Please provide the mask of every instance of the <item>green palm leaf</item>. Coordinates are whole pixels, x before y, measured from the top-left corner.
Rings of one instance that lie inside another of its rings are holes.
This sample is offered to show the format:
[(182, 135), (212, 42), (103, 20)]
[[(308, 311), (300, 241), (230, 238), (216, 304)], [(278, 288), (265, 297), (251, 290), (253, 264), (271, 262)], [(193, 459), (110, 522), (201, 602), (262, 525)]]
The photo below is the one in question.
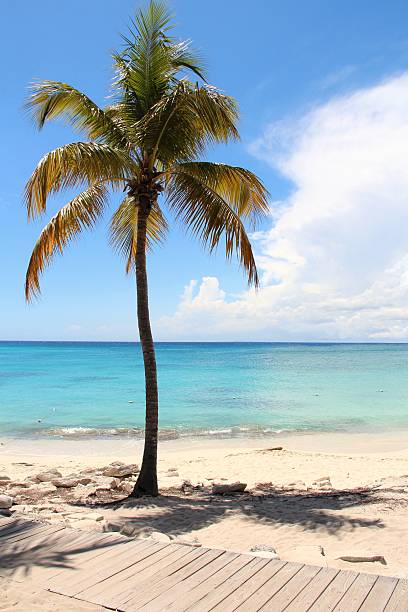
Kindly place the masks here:
[(171, 28), (171, 16), (163, 2), (150, 2), (146, 11), (139, 11), (131, 25), (129, 35), (124, 38), (126, 46), (122, 53), (114, 55), (116, 70), (116, 88), (120, 91), (131, 91), (137, 100), (143, 113), (147, 112), (152, 106), (162, 98), (172, 84), (177, 83), (177, 75), (182, 69), (186, 69), (203, 79), (203, 69), (201, 60), (191, 49), (188, 41), (178, 42), (168, 35)]
[(236, 129), (237, 113), (237, 108), (233, 99), (223, 94), (214, 87), (193, 85), (187, 81), (181, 81), (171, 92), (154, 105), (139, 123), (138, 128), (141, 140), (138, 145), (150, 154), (152, 163), (157, 160), (163, 164), (168, 165), (180, 160), (195, 159), (209, 145), (240, 138)]
[(103, 139), (105, 143), (113, 145), (126, 147), (126, 136), (104, 111), (87, 96), (76, 89), (65, 83), (45, 80), (31, 85), (32, 93), (25, 105), (40, 129), (44, 126), (45, 122), (57, 118), (61, 118), (69, 122), (74, 128), (86, 134), (87, 138), (94, 140)]

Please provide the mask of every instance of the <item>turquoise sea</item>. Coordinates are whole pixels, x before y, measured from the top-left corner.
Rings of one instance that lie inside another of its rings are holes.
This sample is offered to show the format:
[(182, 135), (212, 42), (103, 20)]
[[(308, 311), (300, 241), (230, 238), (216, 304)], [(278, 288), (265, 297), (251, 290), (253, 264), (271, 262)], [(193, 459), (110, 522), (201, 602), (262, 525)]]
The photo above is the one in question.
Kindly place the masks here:
[[(379, 431), (408, 427), (408, 344), (304, 344), (282, 343), (157, 343), (160, 393), (160, 426), (163, 436), (205, 435), (209, 436), (264, 435), (284, 431)], [(140, 436), (144, 418), (144, 382), (140, 345), (130, 343), (0, 342), (0, 436), (94, 436), (125, 435)]]

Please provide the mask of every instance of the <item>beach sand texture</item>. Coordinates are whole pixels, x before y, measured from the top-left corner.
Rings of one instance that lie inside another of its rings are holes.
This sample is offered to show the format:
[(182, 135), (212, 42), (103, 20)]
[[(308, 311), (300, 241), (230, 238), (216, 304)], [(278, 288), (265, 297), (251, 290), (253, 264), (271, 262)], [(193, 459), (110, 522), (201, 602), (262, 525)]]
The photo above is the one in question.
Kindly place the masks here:
[[(112, 506), (105, 503), (106, 499), (91, 498), (85, 503), (75, 503), (59, 489), (29, 504), (17, 495), (18, 511), (51, 522), (59, 521), (87, 529), (104, 530), (113, 525), (136, 525), (142, 535), (155, 531), (170, 537), (197, 541), (203, 545), (245, 552), (256, 546), (273, 547), (280, 559), (407, 578), (408, 521), (407, 504), (408, 482), (408, 453), (404, 433), (371, 436), (367, 434), (335, 434), (279, 437), (267, 441), (251, 440), (190, 440), (165, 442), (160, 445), (159, 476), (163, 494), (160, 498), (125, 501)], [(85, 441), (32, 441), (3, 440), (0, 450), (0, 472), (17, 481), (55, 466), (65, 476), (89, 467), (102, 467), (115, 460), (134, 462), (140, 458), (141, 445), (133, 441), (116, 439)], [(245, 482), (252, 494), (215, 496), (210, 493), (212, 483), (230, 483), (236, 481)], [(342, 556), (384, 556), (386, 564), (375, 562), (353, 563), (341, 560)], [(99, 520), (86, 519), (79, 523), (80, 516), (91, 512), (99, 514)], [(199, 488), (181, 491), (180, 486), (186, 479)], [(5, 485), (2, 492), (13, 495), (13, 488)], [(283, 450), (270, 450), (281, 446)]]

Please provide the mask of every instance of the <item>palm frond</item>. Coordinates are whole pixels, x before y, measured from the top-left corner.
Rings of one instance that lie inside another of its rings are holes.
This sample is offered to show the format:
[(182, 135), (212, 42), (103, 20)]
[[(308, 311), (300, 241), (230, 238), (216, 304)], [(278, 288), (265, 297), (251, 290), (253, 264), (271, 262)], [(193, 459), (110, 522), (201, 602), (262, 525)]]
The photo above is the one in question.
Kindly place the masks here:
[(57, 118), (61, 118), (67, 121), (73, 128), (82, 132), (91, 140), (101, 140), (108, 144), (126, 148), (127, 144), (125, 135), (103, 110), (86, 95), (66, 83), (44, 80), (31, 85), (32, 92), (25, 105), (40, 129), (44, 126), (45, 122)]
[(227, 142), (231, 139), (239, 139), (239, 134), (236, 125), (238, 118), (238, 109), (236, 101), (231, 97), (224, 94), (215, 87), (209, 85), (201, 86), (196, 85), (194, 89), (188, 97), (188, 104), (197, 116), (198, 124), (215, 143), (222, 142)]
[(124, 38), (126, 46), (122, 53), (114, 55), (116, 74), (115, 85), (121, 97), (124, 91), (133, 93), (141, 106), (143, 113), (147, 111), (178, 81), (177, 76), (180, 71), (184, 70), (202, 78), (204, 71), (201, 60), (197, 54), (191, 49), (189, 41), (178, 42), (168, 34), (171, 27), (171, 16), (164, 3), (153, 0), (149, 4), (147, 9), (138, 12), (135, 19), (131, 24), (129, 35)]
[(157, 160), (166, 165), (179, 161), (195, 159), (210, 144), (228, 141), (239, 137), (236, 126), (237, 118), (237, 109), (233, 99), (223, 94), (213, 87), (193, 85), (184, 79), (148, 111), (138, 126), (142, 140), (140, 144), (151, 156), (152, 162)]
[[(115, 249), (123, 256), (126, 262), (126, 272), (129, 273), (135, 264), (137, 235), (138, 217), (138, 208), (132, 198), (126, 196), (112, 217), (110, 228), (110, 242)], [(157, 202), (155, 202), (150, 212), (147, 222), (147, 248), (151, 249), (155, 243), (163, 242), (167, 234), (168, 228), (167, 222)]]
[(197, 52), (191, 48), (191, 40), (184, 40), (186, 41), (174, 42), (171, 46), (170, 51), (173, 70), (176, 73), (183, 69), (191, 72), (204, 81), (205, 81), (205, 70), (204, 61)]
[(106, 113), (114, 123), (118, 125), (119, 129), (125, 133), (128, 141), (132, 147), (132, 153), (136, 158), (140, 159), (140, 144), (142, 140), (140, 124), (144, 114), (138, 100), (132, 92), (124, 93), (122, 100), (105, 108)]
[(225, 240), (225, 251), (227, 259), (231, 257), (235, 251), (238, 258), (248, 277), (248, 284), (258, 286), (259, 280), (255, 261), (250, 242), (243, 223), (238, 214), (220, 194), (196, 176), (179, 171), (172, 175), (167, 184), (167, 202), (170, 209), (174, 211), (175, 215), (190, 232), (199, 239), (210, 252), (215, 250), (223, 236)]
[(29, 219), (45, 211), (47, 198), (50, 193), (57, 192), (63, 189), (83, 185), (90, 185), (104, 181), (113, 186), (115, 180), (122, 181), (133, 174), (133, 176), (138, 173), (138, 167), (126, 153), (106, 145), (90, 142), (77, 142), (62, 146), (46, 154), (40, 161), (26, 185), (25, 190), (25, 200)]
[[(238, 112), (236, 101), (214, 87), (190, 82), (191, 74), (204, 80), (202, 61), (192, 49), (189, 41), (178, 41), (170, 35), (171, 17), (164, 3), (159, 0), (152, 0), (145, 11), (140, 11), (133, 22), (121, 53), (114, 55), (116, 73), (113, 104), (102, 109), (83, 93), (65, 83), (50, 81), (36, 82), (26, 106), (40, 128), (50, 119), (63, 118), (76, 129), (85, 133), (90, 141), (73, 143), (57, 148), (44, 156), (28, 181), (25, 190), (25, 200), (29, 219), (45, 212), (48, 195), (67, 188), (80, 188), (85, 190), (56, 214), (44, 229), (34, 249), (27, 273), (26, 295), (28, 299), (39, 291), (39, 276), (54, 254), (62, 249), (83, 227), (91, 227), (103, 209), (108, 189), (128, 188), (131, 194), (139, 184), (153, 198), (165, 188), (169, 207), (179, 220), (212, 251), (225, 239), (225, 251), (228, 258), (235, 252), (247, 274), (249, 283), (259, 285), (256, 264), (244, 225), (246, 221), (254, 223), (268, 211), (266, 188), (254, 174), (243, 168), (197, 161), (207, 146), (240, 138), (237, 130)], [(137, 203), (127, 195), (113, 215), (110, 228), (110, 242), (126, 258), (126, 268), (129, 272), (135, 264), (138, 212)], [(147, 248), (163, 240), (167, 232), (167, 223), (156, 199), (153, 203), (147, 222)]]
[(167, 172), (167, 176), (180, 172), (194, 177), (222, 197), (233, 209), (240, 218), (248, 219), (254, 228), (258, 220), (269, 213), (269, 207), (267, 199), (268, 193), (265, 187), (255, 174), (246, 169), (219, 163), (207, 162), (186, 162), (176, 164)]
[(167, 86), (171, 67), (171, 57), (168, 51), (169, 40), (167, 33), (171, 17), (164, 3), (154, 1), (149, 3), (148, 8), (138, 12), (134, 21), (132, 21), (129, 36), (124, 38), (127, 46), (120, 56), (115, 56), (115, 60), (119, 68), (119, 77), (117, 81), (122, 88), (130, 88), (136, 95), (142, 104), (144, 112), (159, 98)]
[(40, 293), (40, 276), (44, 269), (51, 261), (57, 252), (62, 253), (65, 245), (85, 228), (91, 228), (103, 212), (107, 201), (107, 188), (103, 185), (93, 185), (74, 198), (54, 215), (42, 231), (34, 247), (29, 263), (26, 275), (25, 294), (28, 301)]

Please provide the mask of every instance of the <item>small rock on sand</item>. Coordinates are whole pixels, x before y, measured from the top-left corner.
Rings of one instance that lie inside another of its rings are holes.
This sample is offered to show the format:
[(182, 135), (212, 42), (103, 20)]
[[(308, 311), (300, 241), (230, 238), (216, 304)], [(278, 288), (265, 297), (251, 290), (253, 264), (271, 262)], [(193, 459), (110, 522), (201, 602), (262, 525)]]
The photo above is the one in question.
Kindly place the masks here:
[(299, 480), (297, 481), (291, 482), (286, 485), (285, 486), (286, 489), (293, 490), (306, 490), (306, 485), (303, 481)]
[(92, 467), (88, 467), (81, 470), (80, 470), (79, 474), (83, 474), (87, 475), (90, 474), (94, 474), (97, 470), (97, 469)]
[[(154, 528), (147, 524), (143, 522), (139, 521), (129, 521), (122, 524), (120, 529), (111, 529), (109, 530), (120, 531), (120, 533), (129, 537), (135, 537), (145, 539), (149, 539), (151, 535), (154, 531)], [(110, 523), (109, 521), (108, 526), (111, 527), (115, 527), (118, 525)]]
[(119, 490), (124, 492), (125, 493), (130, 495), (132, 492), (134, 488), (135, 484), (133, 481), (123, 481), (118, 487)]
[(57, 469), (51, 468), (47, 470), (47, 471), (39, 473), (34, 476), (33, 480), (37, 482), (49, 482), (57, 478), (61, 478), (63, 476), (62, 475)]
[(9, 484), (10, 487), (27, 488), (29, 488), (31, 483), (30, 483), (26, 481), (11, 481)]
[(75, 500), (79, 501), (81, 500), (85, 500), (89, 497), (96, 495), (96, 487), (94, 486), (90, 486), (78, 485), (73, 491), (73, 495)]
[(73, 488), (77, 486), (81, 483), (80, 482), (78, 478), (59, 478), (52, 480), (52, 483), (55, 487), (60, 488)]
[(247, 484), (239, 482), (235, 482), (230, 484), (213, 484), (212, 489), (212, 494), (220, 494), (218, 495), (233, 493), (241, 493), (245, 491)]
[(327, 477), (322, 477), (317, 479), (312, 483), (312, 487), (313, 489), (317, 489), (323, 491), (327, 491), (333, 489), (332, 484), (329, 476), (325, 476)]
[(115, 478), (108, 478), (96, 483), (96, 491), (97, 493), (102, 492), (109, 491), (113, 489), (117, 489), (119, 484), (120, 484), (120, 480), (119, 480)]
[(78, 479), (78, 484), (84, 485), (85, 486), (94, 482), (96, 481), (92, 478), (88, 477), (81, 477), (79, 478)]
[(276, 553), (276, 549), (273, 546), (265, 544), (258, 544), (253, 546), (252, 546), (250, 550), (252, 552), (269, 552)]
[(187, 536), (181, 536), (173, 538), (172, 539), (172, 543), (179, 544), (187, 546), (189, 546), (197, 548), (202, 546), (202, 545), (196, 537), (191, 537)]
[(259, 544), (261, 545), (256, 545), (252, 547), (251, 547), (250, 551), (253, 555), (265, 558), (274, 559), (279, 559), (279, 556), (273, 546), (269, 545)]
[(4, 510), (5, 508), (6, 510), (9, 509), (13, 504), (13, 498), (7, 495), (0, 495), (0, 509)]
[(121, 462), (114, 462), (102, 470), (105, 476), (109, 476), (117, 478), (125, 478), (137, 474), (139, 470), (139, 466), (135, 464), (130, 464), (126, 465)]
[(21, 489), (20, 494), (26, 495), (45, 496), (58, 490), (53, 484), (49, 483), (42, 483), (37, 485), (33, 485), (27, 489)]

